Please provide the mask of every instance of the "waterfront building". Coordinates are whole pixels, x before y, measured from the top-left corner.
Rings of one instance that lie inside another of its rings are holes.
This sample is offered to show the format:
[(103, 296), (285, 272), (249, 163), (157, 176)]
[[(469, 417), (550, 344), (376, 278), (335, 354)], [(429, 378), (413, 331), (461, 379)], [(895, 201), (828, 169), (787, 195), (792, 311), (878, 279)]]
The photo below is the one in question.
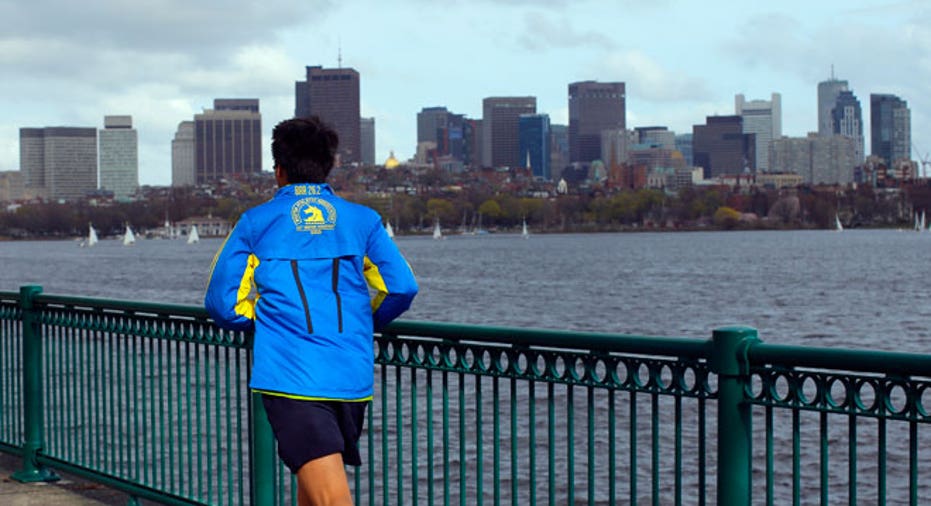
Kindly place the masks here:
[(423, 108), (417, 114), (417, 141), (419, 145), (422, 142), (429, 142), (438, 143), (438, 131), (446, 127), (450, 114), (446, 107), (440, 106), (428, 107)]
[(195, 184), (204, 184), (235, 175), (259, 174), (262, 169), (262, 141), (261, 118), (258, 99), (214, 99), (214, 109), (207, 109), (194, 117)]
[(832, 112), (834, 135), (840, 135), (854, 139), (856, 142), (854, 157), (858, 164), (864, 160), (864, 144), (862, 114), (859, 101), (852, 91), (847, 90), (841, 92), (838, 96), (835, 106)]
[(483, 142), (483, 150), (482, 163), (484, 167), (520, 167), (525, 164), (521, 157), (519, 142), (519, 119), (522, 114), (536, 114), (536, 97), (525, 96), (523, 97), (490, 97), (483, 99), (483, 126), (482, 130)]
[(43, 128), (20, 128), (20, 159), (21, 169), (24, 173), (24, 188), (36, 195), (58, 200), (78, 200), (95, 191), (98, 186), (98, 178), (97, 129), (92, 127), (47, 127)]
[(297, 81), (295, 85), (295, 117), (304, 118), (314, 115), (318, 116), (335, 130), (339, 137), (339, 145), (340, 163), (347, 165), (361, 161), (360, 87), (360, 74), (352, 68), (324, 68), (320, 66), (306, 66), (306, 81)]
[(23, 183), (23, 173), (19, 170), (13, 171), (0, 171), (0, 202), (12, 202), (24, 198)]
[(769, 171), (769, 151), (772, 140), (782, 137), (781, 124), (781, 95), (777, 93), (771, 93), (771, 100), (756, 100), (746, 101), (744, 94), (736, 94), (735, 99), (735, 113), (742, 117), (743, 133), (755, 135), (755, 158), (752, 162), (751, 167), (754, 172)]
[(582, 81), (568, 84), (568, 100), (569, 118), (568, 133), (570, 162), (589, 163), (601, 157), (601, 131), (626, 129), (626, 99), (624, 82), (614, 82), (602, 83), (595, 81)]
[(898, 160), (909, 160), (911, 149), (910, 112), (906, 101), (894, 95), (888, 94), (870, 94), (871, 142), (871, 154), (882, 158), (890, 169)]
[(729, 116), (707, 116), (705, 125), (693, 125), (693, 163), (697, 166), (701, 166), (704, 170), (704, 178), (709, 179), (724, 174), (740, 174), (749, 172), (750, 164), (755, 158), (755, 134), (749, 133), (744, 133), (742, 117), (737, 115)]
[(839, 135), (824, 137), (812, 132), (806, 137), (784, 137), (773, 141), (770, 164), (773, 171), (778, 172), (799, 174), (805, 184), (847, 184), (854, 181), (854, 170), (858, 163), (855, 157), (855, 139)]
[(570, 163), (569, 160), (568, 125), (564, 125), (551, 123), (550, 128), (551, 135), (550, 144), (550, 164), (553, 175), (553, 179), (557, 179), (561, 177), (563, 169)]
[(636, 143), (664, 149), (675, 150), (675, 133), (669, 130), (664, 126), (649, 126), (647, 127), (636, 127), (634, 130), (637, 139)]
[(99, 189), (112, 192), (115, 199), (120, 200), (127, 200), (135, 194), (139, 187), (138, 176), (138, 135), (132, 124), (132, 117), (128, 115), (112, 115), (104, 117), (104, 129), (99, 130), (98, 134), (99, 172)]
[(525, 161), (521, 166), (531, 169), (533, 177), (548, 181), (552, 180), (552, 175), (550, 163), (550, 117), (546, 114), (527, 114), (519, 116), (519, 149)]
[(602, 131), (601, 138), (601, 152), (600, 159), (609, 167), (625, 164), (629, 161), (629, 153), (630, 147), (639, 144), (639, 136), (637, 132), (624, 129), (607, 129)]
[(178, 187), (183, 186), (192, 186), (196, 183), (195, 172), (195, 133), (195, 123), (192, 121), (184, 121), (179, 124), (173, 140), (171, 144), (172, 150), (172, 186)]
[(375, 144), (376, 140), (375, 133), (375, 117), (369, 118), (360, 118), (360, 162), (365, 165), (370, 166), (375, 165)]
[(848, 82), (845, 80), (838, 80), (833, 77), (833, 69), (831, 78), (825, 81), (819, 82), (817, 89), (818, 99), (818, 135), (825, 137), (829, 137), (834, 135), (834, 123), (832, 113), (836, 105), (837, 99), (841, 92), (848, 90)]
[(675, 147), (682, 155), (686, 166), (693, 166), (693, 133), (687, 133), (685, 134), (679, 134), (675, 136)]

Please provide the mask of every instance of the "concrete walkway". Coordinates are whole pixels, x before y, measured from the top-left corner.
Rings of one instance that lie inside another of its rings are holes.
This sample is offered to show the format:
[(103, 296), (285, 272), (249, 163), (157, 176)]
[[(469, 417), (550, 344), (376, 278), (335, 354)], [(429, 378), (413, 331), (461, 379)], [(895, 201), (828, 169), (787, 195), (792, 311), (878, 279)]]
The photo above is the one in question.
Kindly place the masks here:
[[(21, 458), (0, 452), (0, 506), (20, 506), (109, 505), (125, 506), (130, 498), (127, 494), (60, 472), (55, 472), (61, 477), (60, 481), (48, 483), (21, 483), (9, 477), (21, 467)], [(144, 504), (153, 504), (146, 500)]]

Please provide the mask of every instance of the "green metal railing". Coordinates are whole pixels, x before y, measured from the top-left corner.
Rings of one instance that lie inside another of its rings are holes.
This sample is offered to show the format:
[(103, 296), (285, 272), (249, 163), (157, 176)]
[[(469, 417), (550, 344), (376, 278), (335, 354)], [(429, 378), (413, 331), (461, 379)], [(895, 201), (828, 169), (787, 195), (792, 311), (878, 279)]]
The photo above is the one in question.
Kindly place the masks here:
[[(931, 356), (782, 346), (763, 343), (750, 328), (721, 328), (709, 340), (553, 331), (402, 321), (376, 337), (376, 390), (361, 443), (364, 465), (349, 474), (357, 504), (803, 504), (919, 504), (931, 501), (931, 468), (927, 463)], [(18, 294), (0, 292), (0, 450), (23, 455), (23, 469), (14, 476), (22, 481), (55, 480), (53, 469), (71, 472), (127, 492), (128, 496), (171, 504), (296, 504), (293, 479), (275, 458), (274, 440), (260, 404), (248, 390), (249, 336), (216, 329), (202, 308), (47, 295), (37, 287), (23, 287)]]

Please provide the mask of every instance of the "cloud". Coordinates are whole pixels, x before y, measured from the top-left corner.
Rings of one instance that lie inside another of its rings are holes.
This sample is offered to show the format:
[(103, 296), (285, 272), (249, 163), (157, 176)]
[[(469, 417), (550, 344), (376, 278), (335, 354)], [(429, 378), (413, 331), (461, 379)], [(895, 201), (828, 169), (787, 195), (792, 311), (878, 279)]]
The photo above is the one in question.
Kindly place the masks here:
[(616, 48), (617, 44), (611, 38), (604, 34), (593, 30), (580, 31), (571, 26), (566, 17), (557, 15), (556, 19), (539, 11), (528, 12), (524, 17), (524, 30), (518, 38), (519, 43), (524, 49), (539, 50), (550, 48), (568, 49), (582, 47), (591, 47), (610, 50)]
[(91, 48), (118, 46), (129, 50), (150, 51), (175, 51), (206, 56), (220, 48), (260, 42), (271, 36), (274, 30), (322, 20), (332, 8), (331, 2), (324, 0), (200, 0), (195, 2), (184, 0), (156, 0), (128, 2), (124, 0), (89, 0), (81, 2), (64, 2), (52, 0), (35, 0), (25, 3), (14, 0), (0, 0), (0, 32), (3, 38), (32, 38), (64, 40), (76, 45)]
[(612, 76), (610, 80), (625, 81), (628, 96), (635, 95), (640, 99), (650, 102), (666, 102), (707, 100), (712, 96), (704, 80), (687, 76), (684, 72), (665, 68), (640, 50), (614, 51), (595, 64), (598, 68), (593, 70), (593, 75), (605, 75)]

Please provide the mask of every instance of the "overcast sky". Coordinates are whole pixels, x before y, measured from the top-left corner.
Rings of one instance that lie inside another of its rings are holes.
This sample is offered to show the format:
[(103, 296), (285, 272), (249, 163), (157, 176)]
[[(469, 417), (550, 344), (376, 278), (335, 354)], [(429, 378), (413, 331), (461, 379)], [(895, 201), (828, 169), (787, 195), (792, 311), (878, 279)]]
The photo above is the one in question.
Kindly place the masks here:
[(139, 133), (140, 184), (170, 184), (170, 143), (179, 122), (191, 119), (216, 98), (259, 98), (265, 139), (264, 164), (270, 171), (269, 137), (273, 124), (294, 114), (294, 82), (305, 78), (305, 65), (336, 67), (341, 50), (343, 65), (361, 73), (362, 115), (376, 117), (376, 158), (380, 163), (393, 150), (399, 159), (411, 158), (416, 148), (416, 113), (423, 107), (443, 105), (456, 112), (480, 119), (482, 98), (490, 96), (537, 96), (538, 112), (549, 114), (553, 123), (568, 123), (567, 83), (583, 80), (627, 82), (627, 127), (662, 125), (685, 134), (709, 115), (734, 113), (734, 94), (767, 101), (774, 91), (782, 95), (784, 135), (801, 136), (817, 129), (817, 83), (829, 77), (832, 64), (837, 78), (847, 80), (862, 106), (869, 154), (869, 93), (894, 93), (909, 102), (913, 142), (923, 155), (931, 150), (931, 1), (787, 0), (776, 2), (665, 0), (398, 0), (145, 0), (0, 0), (0, 170), (19, 169), (19, 127), (102, 126), (104, 115), (130, 114)]

